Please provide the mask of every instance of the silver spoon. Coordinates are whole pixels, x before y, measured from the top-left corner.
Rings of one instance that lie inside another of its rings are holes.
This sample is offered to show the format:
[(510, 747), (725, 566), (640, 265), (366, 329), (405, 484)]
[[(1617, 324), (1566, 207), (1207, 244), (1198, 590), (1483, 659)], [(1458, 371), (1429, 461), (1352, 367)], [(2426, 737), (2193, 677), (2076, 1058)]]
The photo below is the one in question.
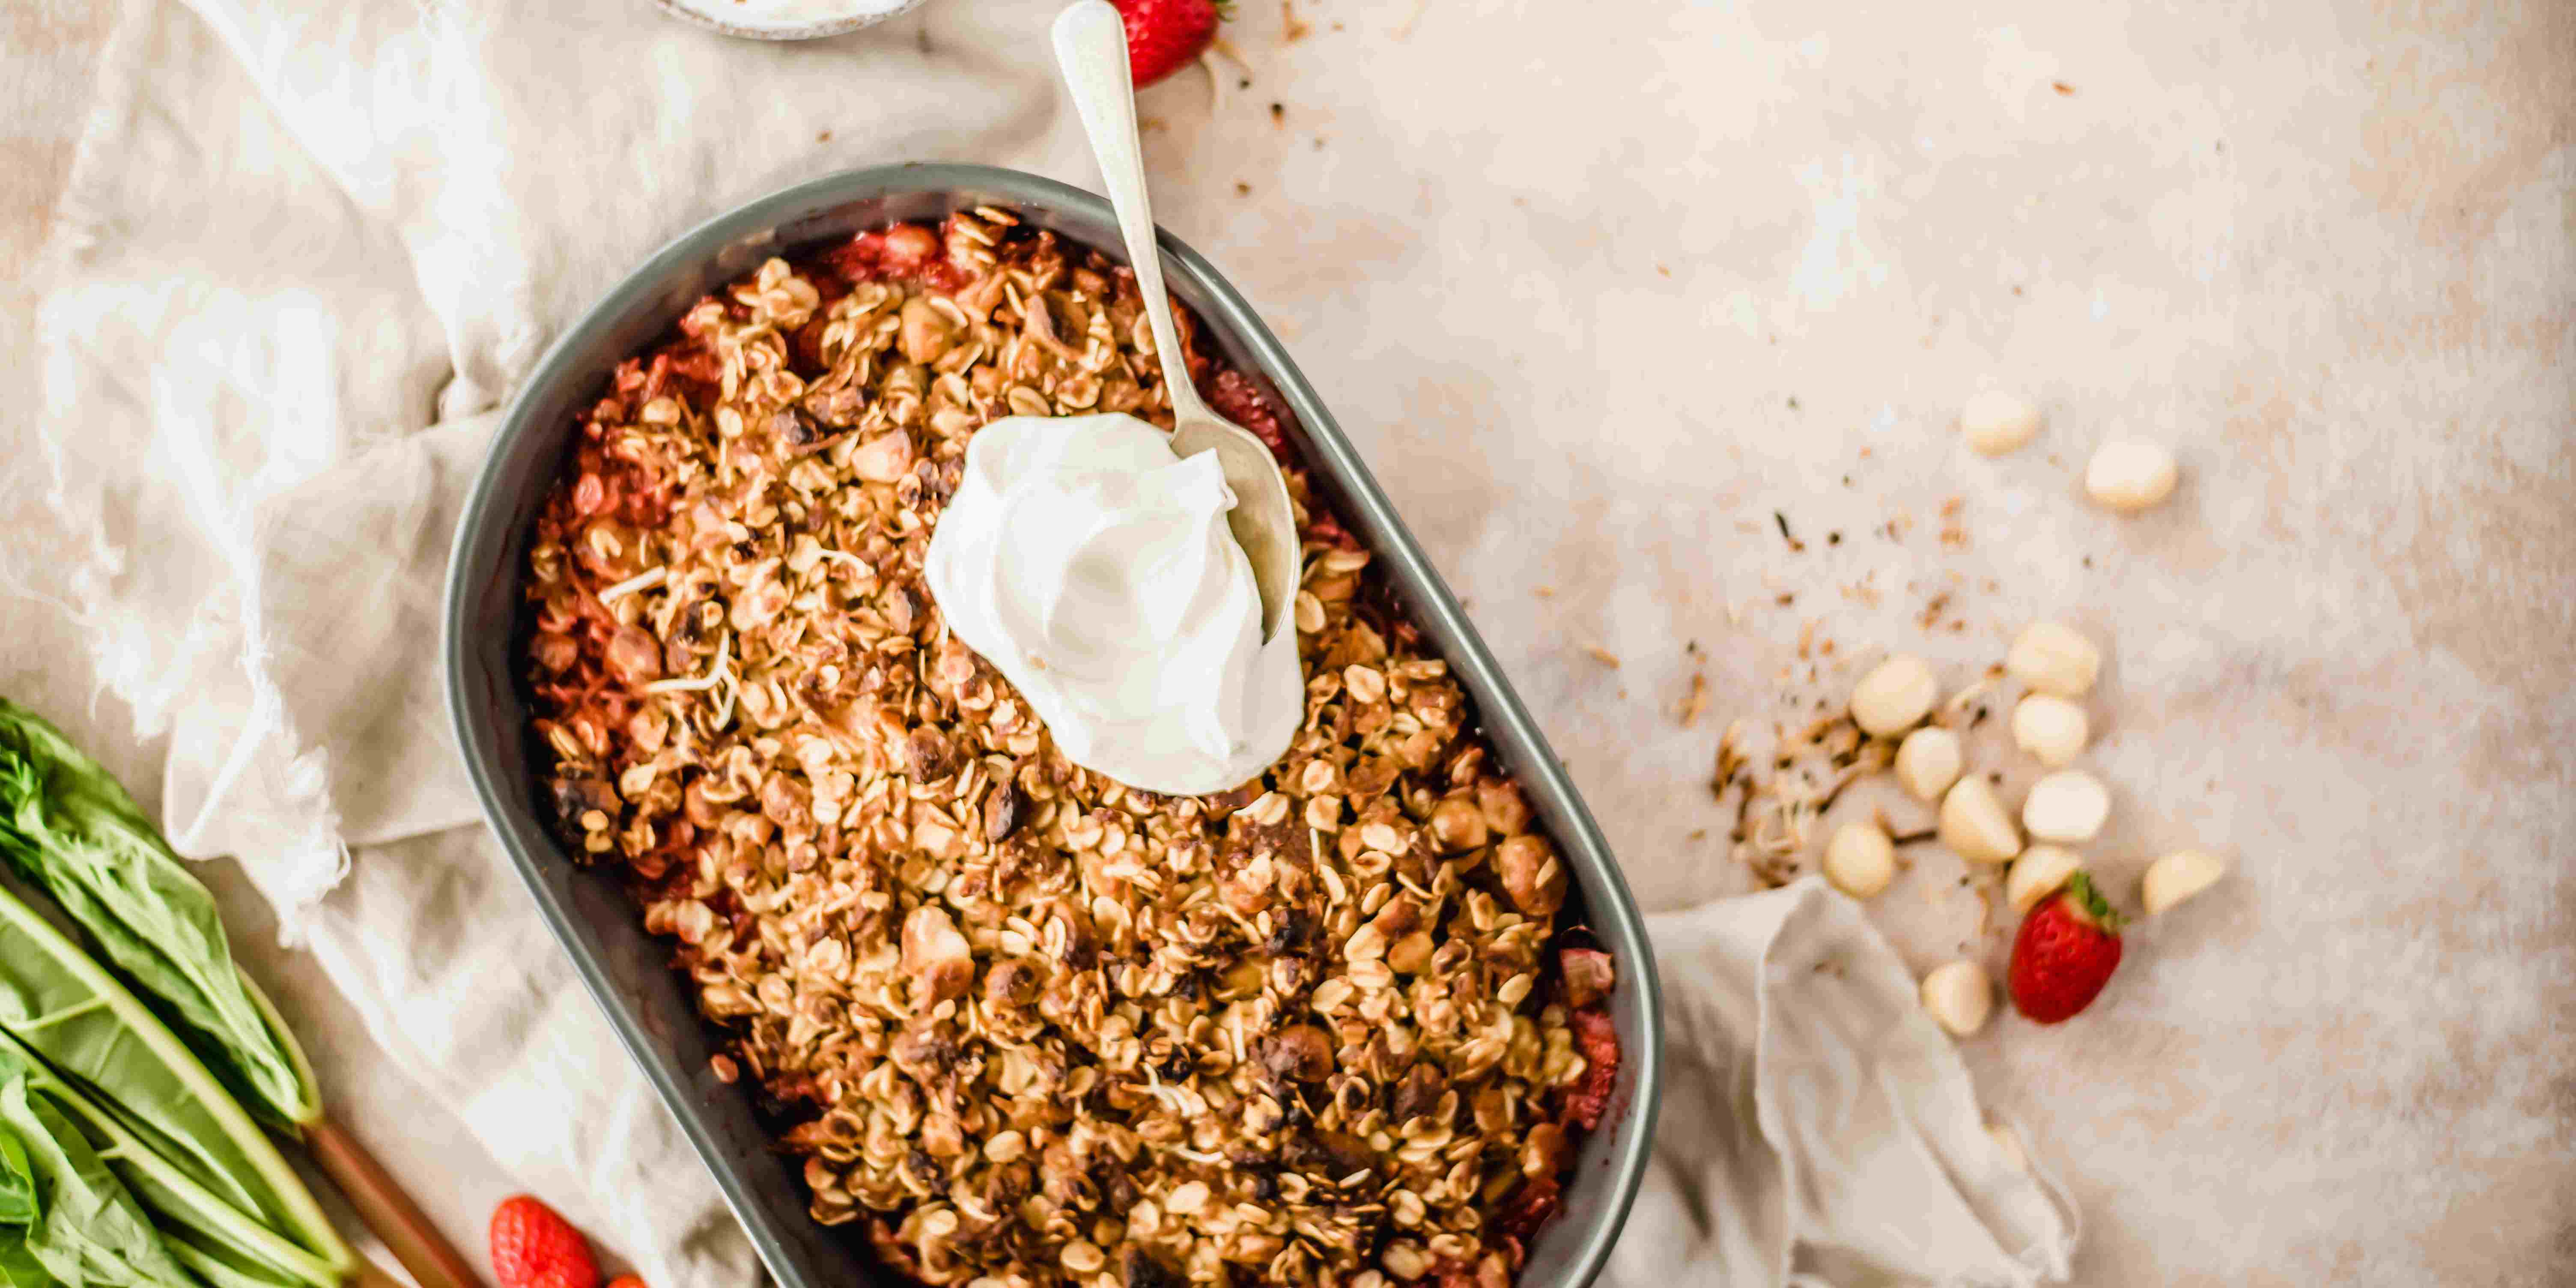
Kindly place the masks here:
[(1077, 0), (1053, 24), (1053, 40), (1061, 70), (1099, 164), (1145, 304), (1174, 417), (1171, 447), (1182, 458), (1213, 450), (1236, 503), (1228, 515), (1229, 528), (1249, 559), (1263, 609), (1263, 639), (1271, 639), (1286, 616), (1299, 580), (1300, 547), (1286, 483), (1269, 448), (1255, 435), (1214, 413), (1195, 392), (1164, 288), (1137, 130), (1130, 67), (1122, 18), (1108, 0)]

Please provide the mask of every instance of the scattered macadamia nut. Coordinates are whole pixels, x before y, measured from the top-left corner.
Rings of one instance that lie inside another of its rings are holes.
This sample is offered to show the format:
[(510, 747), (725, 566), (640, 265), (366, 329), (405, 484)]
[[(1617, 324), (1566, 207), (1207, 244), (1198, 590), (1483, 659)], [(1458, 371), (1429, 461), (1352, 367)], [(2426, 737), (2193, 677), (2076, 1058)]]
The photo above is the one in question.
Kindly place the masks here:
[(2042, 900), (2062, 887), (2082, 865), (2080, 855), (2056, 844), (2038, 843), (2029, 846), (2014, 860), (2006, 878), (2005, 893), (2008, 904), (2016, 914), (2026, 914)]
[(2058, 621), (2039, 621), (2024, 629), (2011, 645), (2005, 663), (2007, 673), (2034, 691), (2071, 699), (2083, 696), (2092, 688), (2099, 674), (2102, 658), (2099, 647), (2074, 628)]
[(1985, 778), (1973, 775), (1961, 778), (1944, 796), (1938, 815), (1937, 839), (1971, 863), (1992, 865), (2007, 862), (2021, 852), (2022, 838)]
[(2021, 814), (2023, 826), (2034, 838), (2062, 842), (2083, 842), (2097, 837), (2111, 808), (2107, 788), (2090, 774), (2077, 770), (2066, 770), (2047, 775), (2031, 786)]
[(1986, 1130), (1995, 1143), (2005, 1165), (2015, 1173), (2028, 1173), (2028, 1158), (2017, 1134), (2001, 1121), (1991, 1121), (1986, 1124)]
[(2198, 894), (2219, 880), (2226, 870), (2225, 862), (2217, 856), (2199, 850), (2182, 850), (2165, 855), (2150, 865), (2143, 878), (2141, 899), (2148, 915), (2160, 914)]
[(1887, 659), (1861, 679), (1850, 702), (1850, 714), (1863, 731), (1874, 737), (1890, 737), (1915, 725), (1929, 713), (1939, 697), (1938, 682), (1929, 664), (1917, 656), (1898, 654)]
[(1994, 1008), (1992, 985), (1984, 968), (1977, 961), (1963, 959), (1947, 963), (1932, 970), (1921, 982), (1921, 999), (1925, 1008), (1941, 1026), (1953, 1035), (1963, 1037), (1974, 1034), (1986, 1024)]
[(2019, 747), (2050, 768), (2061, 768), (2071, 763), (2081, 754), (2089, 739), (2089, 719), (2084, 709), (2073, 701), (2050, 694), (2035, 693), (2023, 698), (2014, 709), (2011, 725), (2012, 736)]
[(1951, 730), (1936, 726), (1928, 726), (1909, 733), (1900, 744), (1894, 760), (1894, 773), (1905, 790), (1918, 799), (1929, 802), (1938, 800), (1959, 777), (1964, 762), (1960, 739)]
[(2165, 445), (2135, 440), (2114, 440), (2100, 445), (2089, 462), (2085, 478), (2085, 490), (2094, 501), (2117, 512), (2133, 513), (2155, 506), (2168, 498), (2176, 486), (2178, 470), (2175, 454)]
[(2038, 407), (2019, 396), (1999, 390), (1985, 390), (1972, 395), (1964, 404), (1960, 417), (1960, 424), (1966, 443), (1974, 450), (1987, 456), (2002, 455), (2026, 445), (2041, 428), (2041, 417)]
[(1823, 865), (1824, 875), (1833, 886), (1856, 899), (1869, 900), (1884, 891), (1894, 876), (1894, 846), (1885, 830), (1873, 823), (1855, 822), (1840, 826), (1827, 845)]

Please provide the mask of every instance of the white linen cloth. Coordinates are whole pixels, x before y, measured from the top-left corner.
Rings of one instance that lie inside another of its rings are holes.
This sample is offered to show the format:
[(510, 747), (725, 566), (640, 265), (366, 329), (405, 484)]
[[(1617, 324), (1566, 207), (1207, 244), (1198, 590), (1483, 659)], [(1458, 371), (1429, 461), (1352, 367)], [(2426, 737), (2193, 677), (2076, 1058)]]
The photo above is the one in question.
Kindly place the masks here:
[(1623, 1288), (1694, 1288), (1784, 1283), (1810, 1288), (1900, 1285), (2021, 1286), (2066, 1279), (2078, 1229), (2076, 1209), (2052, 1176), (2015, 1170), (1985, 1126), (1968, 1075), (1953, 1044), (1918, 1004), (1914, 979), (1855, 903), (1811, 875), (1783, 888), (1648, 918), (1665, 995), (1666, 1081), (1653, 1164), (1606, 1277)]
[[(84, 556), (35, 580), (64, 586), (90, 629), (101, 678), (172, 742), (163, 791), (168, 831), (186, 853), (235, 855), (363, 1017), (374, 1041), (453, 1107), (498, 1161), (666, 1288), (746, 1284), (757, 1268), (672, 1123), (624, 1060), (477, 819), (440, 706), (435, 608), (452, 521), (500, 405), (550, 336), (653, 246), (695, 221), (788, 178), (839, 166), (907, 159), (973, 159), (1092, 180), (1045, 60), (1050, 0), (939, 4), (888, 28), (796, 47), (732, 42), (650, 16), (633, 0), (365, 0), (312, 8), (197, 0), (192, 11), (136, 0), (110, 43), (99, 116), (82, 145), (42, 320), (46, 454), (54, 502), (89, 535)], [(1623, 1284), (1745, 1283), (1813, 1273), (1841, 1283), (2026, 1283), (2064, 1274), (2074, 1221), (2050, 1186), (2001, 1171), (1958, 1059), (1911, 1005), (1911, 981), (1847, 903), (1807, 887), (1659, 920), (1675, 1056), (1657, 1164), (1613, 1272)]]

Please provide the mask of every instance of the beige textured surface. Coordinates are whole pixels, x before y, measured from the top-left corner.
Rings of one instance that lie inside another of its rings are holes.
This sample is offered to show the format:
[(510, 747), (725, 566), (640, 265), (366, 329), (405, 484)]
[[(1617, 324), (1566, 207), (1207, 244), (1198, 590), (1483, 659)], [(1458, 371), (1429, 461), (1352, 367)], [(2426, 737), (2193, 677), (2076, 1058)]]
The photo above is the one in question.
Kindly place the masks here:
[[(2089, 763), (2114, 787), (2114, 823), (2093, 852), (2121, 892), (2158, 849), (2198, 841), (2239, 864), (2228, 883), (2133, 937), (2128, 965), (2094, 1012), (2054, 1031), (2003, 1020), (1965, 1046), (1981, 1081), (2072, 1182), (2089, 1218), (2083, 1284), (2558, 1283), (2576, 1246), (2576, 776), (2576, 629), (2576, 10), (2557, 2), (2421, 10), (2293, 2), (2230, 21), (2203, 9), (1713, 6), (1611, 23), (1597, 6), (1248, 5), (1232, 36), (1253, 66), (1250, 87), (1187, 75), (1146, 95), (1161, 209), (1265, 307), (1451, 577), (1585, 787), (1649, 906), (1674, 907), (1745, 883), (1702, 830), (1726, 825), (1703, 788), (1718, 726), (1831, 694), (1884, 648), (1923, 650), (1963, 678), (2029, 613), (2066, 613), (2111, 641)], [(61, 4), (1, 13), (12, 177), (0, 245), (24, 264), (65, 159), (101, 22)], [(462, 1236), (493, 1196), (490, 1175), (355, 1046), (323, 1053), (332, 1083), (414, 1133), (401, 1164)], [(1927, 855), (1873, 908), (1922, 967), (1962, 950), (2001, 956), (1945, 860)], [(2076, 478), (2091, 444), (2112, 431), (2165, 437), (2182, 452), (2184, 486), (2165, 510), (2122, 522), (2086, 508)], [(0, 647), (0, 686), (77, 715), (89, 680), (59, 621), (29, 601)], [(1992, 463), (1961, 451), (1948, 424), (1964, 394), (1990, 376), (2041, 399), (2051, 422), (2033, 448)], [(1712, 714), (1687, 731), (1672, 716), (1699, 657), (1706, 654)], [(1955, 571), (1957, 636), (1915, 616)], [(1796, 668), (1808, 621), (1838, 649), (1814, 678)], [(308, 1030), (331, 1026), (324, 999), (293, 993)], [(109, 748), (145, 787), (152, 748)], [(112, 744), (122, 721), (96, 710), (78, 731)], [(25, 336), (24, 292), (12, 281), (1, 322)], [(1898, 541), (1872, 531), (1900, 508), (1915, 521)], [(1792, 554), (1771, 525), (1776, 509), (1808, 545)], [(1874, 576), (1875, 609), (1834, 590)], [(10, 586), (42, 589), (42, 568), (10, 568)]]

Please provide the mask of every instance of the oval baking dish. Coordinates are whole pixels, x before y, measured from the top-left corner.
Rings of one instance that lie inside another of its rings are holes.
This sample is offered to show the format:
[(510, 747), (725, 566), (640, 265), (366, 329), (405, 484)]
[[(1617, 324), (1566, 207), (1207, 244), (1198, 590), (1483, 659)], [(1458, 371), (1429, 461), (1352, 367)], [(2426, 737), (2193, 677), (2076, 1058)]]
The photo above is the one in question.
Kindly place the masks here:
[[(788, 1288), (905, 1282), (876, 1263), (863, 1237), (812, 1222), (795, 1164), (775, 1150), (749, 1096), (709, 1072), (720, 1041), (671, 967), (670, 945), (645, 933), (633, 903), (612, 876), (576, 866), (545, 823), (518, 659), (527, 629), (520, 588), (535, 518), (568, 455), (577, 417), (619, 362), (664, 334), (693, 302), (775, 254), (901, 220), (935, 219), (976, 206), (997, 206), (1070, 240), (1105, 249), (1120, 245), (1115, 218), (1104, 199), (1033, 175), (978, 165), (915, 164), (850, 171), (810, 181), (746, 204), (679, 237), (644, 262), (556, 341), (540, 360), (504, 420), (459, 522), (446, 592), (444, 654), (452, 721), (487, 818), (624, 1045), (679, 1120), (772, 1273)], [(1478, 726), (1568, 860), (1580, 901), (1575, 913), (1619, 963), (1618, 985), (1608, 1002), (1623, 1054), (1608, 1117), (1583, 1143), (1560, 1215), (1537, 1234), (1519, 1281), (1525, 1288), (1582, 1288), (1599, 1270), (1622, 1224), (1648, 1160), (1660, 1081), (1659, 986), (1640, 918), (1595, 822), (1496, 664), (1321, 401), (1250, 306), (1204, 259), (1166, 234), (1162, 254), (1170, 291), (1202, 319), (1218, 353), (1272, 396), (1321, 493), (1384, 565), (1408, 612), (1475, 702)]]

